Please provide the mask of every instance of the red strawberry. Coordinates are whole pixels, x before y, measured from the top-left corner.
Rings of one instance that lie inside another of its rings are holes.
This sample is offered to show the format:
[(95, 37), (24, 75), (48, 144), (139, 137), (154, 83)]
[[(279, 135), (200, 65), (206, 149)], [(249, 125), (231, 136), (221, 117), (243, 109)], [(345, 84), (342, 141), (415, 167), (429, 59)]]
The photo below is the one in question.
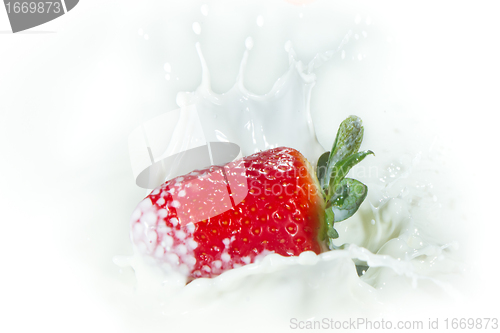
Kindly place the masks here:
[(184, 176), (172, 179), (157, 188), (141, 202), (133, 213), (131, 236), (133, 242), (142, 253), (151, 257), (164, 266), (182, 273), (190, 278), (213, 277), (229, 269), (252, 263), (268, 253), (276, 253), (285, 256), (294, 256), (306, 251), (321, 252), (334, 247), (328, 240), (337, 236), (333, 223), (352, 216), (366, 196), (366, 186), (357, 181), (345, 177), (350, 168), (372, 152), (357, 152), (363, 136), (363, 129), (359, 118), (351, 116), (342, 123), (331, 153), (326, 153), (319, 158), (317, 171), (320, 182), (308, 161), (295, 149), (282, 147), (260, 152), (223, 166), (212, 166), (208, 169), (194, 171)]

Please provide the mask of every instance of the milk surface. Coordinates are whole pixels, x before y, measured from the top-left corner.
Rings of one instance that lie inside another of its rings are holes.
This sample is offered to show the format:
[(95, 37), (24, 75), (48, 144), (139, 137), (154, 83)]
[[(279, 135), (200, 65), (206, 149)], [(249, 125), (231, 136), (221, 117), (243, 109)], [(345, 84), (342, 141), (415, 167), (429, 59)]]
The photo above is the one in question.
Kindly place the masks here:
[[(445, 173), (445, 154), (437, 136), (425, 136), (416, 143), (408, 132), (413, 131), (415, 126), (407, 121), (399, 122), (397, 117), (369, 118), (364, 122), (366, 138), (362, 146), (374, 150), (376, 154), (353, 169), (350, 175), (369, 185), (368, 197), (354, 217), (337, 224), (340, 237), (334, 243), (342, 249), (319, 254), (307, 252), (297, 257), (286, 257), (270, 254), (257, 263), (234, 269), (212, 279), (198, 279), (185, 286), (183, 276), (165, 273), (153, 262), (136, 253), (132, 256), (118, 256), (113, 260), (121, 267), (134, 270), (136, 282), (130, 301), (140, 307), (141, 315), (156, 323), (151, 327), (185, 327), (201, 329), (210, 323), (215, 331), (220, 327), (238, 327), (238, 331), (253, 332), (259, 328), (279, 332), (334, 316), (338, 320), (352, 318), (353, 314), (360, 313), (371, 319), (388, 318), (401, 310), (402, 303), (411, 308), (427, 302), (459, 302), (464, 298), (460, 290), (467, 267), (460, 246), (461, 235), (456, 228), (464, 223), (457, 215), (452, 204), (457, 198), (446, 189), (452, 181)], [(330, 148), (319, 143), (311, 109), (311, 94), (324, 67), (331, 62), (333, 66), (343, 66), (349, 45), (368, 35), (367, 30), (356, 28), (362, 18), (356, 17), (352, 26), (332, 49), (314, 54), (309, 62), (300, 61), (290, 40), (284, 43), (283, 52), (287, 54), (288, 67), (265, 94), (252, 93), (245, 85), (248, 59), (252, 57), (252, 48), (259, 43), (249, 36), (240, 42), (245, 48), (234, 84), (224, 93), (215, 93), (211, 86), (211, 73), (200, 42), (195, 45), (201, 66), (201, 83), (195, 91), (179, 92), (176, 99), (181, 115), (183, 108), (197, 111), (196, 125), (180, 121), (170, 137), (164, 157), (173, 152), (169, 147), (184, 147), (183, 142), (191, 142), (200, 132), (179, 130), (179, 128), (194, 128), (201, 123), (206, 141), (234, 142), (240, 146), (243, 155), (279, 146), (288, 146), (300, 150), (313, 164), (322, 152)], [(390, 143), (369, 134), (372, 127), (397, 129)], [(371, 267), (360, 278), (356, 272), (356, 264)], [(361, 62), (367, 56), (360, 53), (350, 57), (356, 62)], [(193, 28), (198, 36), (203, 31), (197, 23)], [(240, 322), (258, 317), (247, 326)], [(369, 18), (365, 18), (364, 27), (370, 26)], [(335, 133), (339, 123), (330, 127)], [(165, 68), (171, 70), (169, 63)]]

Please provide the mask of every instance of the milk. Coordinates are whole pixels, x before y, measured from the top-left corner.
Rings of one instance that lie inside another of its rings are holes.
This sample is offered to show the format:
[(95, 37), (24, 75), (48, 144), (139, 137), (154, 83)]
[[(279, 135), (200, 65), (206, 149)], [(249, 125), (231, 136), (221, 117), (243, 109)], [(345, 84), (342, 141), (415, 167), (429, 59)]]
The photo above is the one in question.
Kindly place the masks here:
[[(411, 152), (403, 146), (392, 146), (390, 152), (384, 151), (353, 169), (350, 175), (368, 184), (369, 192), (368, 197), (355, 216), (335, 225), (341, 237), (334, 242), (341, 249), (317, 255), (311, 252), (306, 252), (297, 257), (283, 257), (274, 253), (263, 257), (258, 262), (229, 271), (211, 279), (197, 279), (185, 286), (185, 276), (173, 272), (166, 274), (155, 261), (140, 255), (135, 248), (135, 255), (114, 257), (115, 263), (125, 268), (132, 267), (135, 272), (136, 286), (132, 302), (140, 305), (141, 315), (159, 324), (155, 328), (188, 326), (201, 329), (209, 323), (231, 327), (238, 327), (238, 331), (253, 332), (259, 327), (266, 330), (285, 331), (298, 322), (317, 321), (335, 314), (336, 318), (345, 318), (360, 310), (371, 318), (387, 317), (398, 308), (402, 298), (443, 300), (458, 301), (463, 297), (457, 286), (466, 267), (460, 258), (459, 243), (445, 234), (429, 230), (442, 211), (448, 195), (433, 186), (443, 181), (428, 170), (440, 171), (441, 161), (428, 151)], [(284, 47), (289, 59), (289, 68), (275, 83), (269, 93), (262, 95), (251, 93), (243, 84), (246, 63), (255, 41), (248, 37), (238, 76), (233, 87), (223, 94), (214, 93), (210, 86), (210, 75), (200, 44), (196, 45), (202, 67), (201, 85), (195, 91), (178, 93), (177, 101), (181, 115), (184, 109), (196, 110), (207, 141), (236, 142), (244, 155), (279, 146), (288, 146), (298, 149), (313, 162), (325, 149), (317, 140), (310, 110), (310, 96), (322, 64), (335, 56), (342, 57), (342, 48), (352, 35), (348, 33), (338, 48), (315, 56), (307, 65), (297, 59), (290, 41)], [(190, 134), (176, 129), (167, 146), (181, 147), (183, 142), (191, 138)], [(359, 278), (354, 264), (369, 265), (369, 269)], [(241, 321), (259, 318), (249, 326), (241, 325)], [(365, 122), (365, 131), (369, 133), (371, 124)], [(179, 126), (185, 126), (185, 122), (179, 122)]]

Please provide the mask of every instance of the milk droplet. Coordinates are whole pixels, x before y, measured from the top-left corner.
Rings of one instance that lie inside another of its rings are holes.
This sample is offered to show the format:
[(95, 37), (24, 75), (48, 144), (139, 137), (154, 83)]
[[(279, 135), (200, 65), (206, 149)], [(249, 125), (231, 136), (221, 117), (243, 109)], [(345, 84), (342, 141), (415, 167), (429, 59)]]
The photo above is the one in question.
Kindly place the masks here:
[(168, 62), (164, 64), (164, 70), (168, 73), (172, 72), (171, 71), (171, 66)]
[(200, 10), (202, 14), (202, 15), (206, 16), (208, 15), (208, 11), (209, 9), (207, 4), (203, 4), (200, 8)]
[(361, 18), (359, 14), (357, 14), (355, 18), (355, 24), (359, 24), (361, 22)]
[(264, 23), (264, 19), (262, 15), (259, 15), (257, 18), (256, 22), (257, 26), (262, 27)]
[(254, 44), (253, 42), (253, 38), (251, 37), (247, 37), (245, 41), (245, 46), (247, 50), (251, 50), (252, 49)]
[(201, 27), (199, 23), (198, 22), (194, 22), (192, 26), (192, 28), (195, 34), (200, 35), (201, 31)]
[(170, 75), (168, 74), (166, 74), (165, 77), (166, 80), (170, 80)]
[(144, 33), (143, 29), (139, 29), (138, 32), (138, 33), (141, 37)]
[(144, 34), (144, 39), (147, 40), (149, 39), (149, 35), (148, 34)]

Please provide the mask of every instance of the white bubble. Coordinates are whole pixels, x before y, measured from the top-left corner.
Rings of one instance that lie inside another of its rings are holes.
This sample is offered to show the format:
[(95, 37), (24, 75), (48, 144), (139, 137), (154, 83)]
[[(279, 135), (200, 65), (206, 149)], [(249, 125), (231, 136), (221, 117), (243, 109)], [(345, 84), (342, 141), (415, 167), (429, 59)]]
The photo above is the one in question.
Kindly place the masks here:
[(254, 44), (253, 41), (252, 37), (247, 37), (245, 41), (245, 45), (247, 49), (247, 50), (251, 50), (252, 49)]
[(225, 262), (229, 262), (231, 259), (230, 255), (227, 253), (222, 253), (221, 256), (222, 261)]
[(179, 258), (176, 254), (172, 253), (167, 253), (165, 256), (166, 260), (172, 264), (175, 265), (179, 265)]
[(191, 238), (189, 238), (186, 243), (189, 247), (189, 248), (194, 249), (196, 249), (198, 245), (198, 243), (194, 240)]
[(258, 15), (260, 16), (257, 16), (256, 24), (260, 27), (262, 27), (264, 24), (264, 19), (262, 15)]
[(183, 240), (186, 238), (186, 233), (184, 231), (180, 230), (176, 232), (175, 235), (178, 239)]
[(178, 222), (178, 219), (176, 218), (171, 218), (170, 221), (171, 224), (172, 222), (173, 226), (177, 226)]
[(201, 33), (201, 27), (199, 23), (198, 22), (194, 22), (192, 26), (192, 28), (195, 34), (200, 35)]
[(165, 209), (160, 209), (157, 214), (158, 214), (159, 217), (162, 218), (166, 217), (168, 215), (168, 211)]
[(193, 233), (194, 232), (196, 227), (195, 226), (193, 222), (189, 222), (191, 223), (187, 223), (186, 226), (187, 229), (189, 233)]
[(361, 22), (361, 18), (359, 14), (357, 14), (355, 18), (355, 24), (359, 24)]
[(183, 244), (181, 244), (177, 246), (175, 250), (177, 254), (181, 255), (185, 255), (187, 252), (187, 247)]
[(208, 14), (209, 8), (207, 4), (203, 4), (200, 8), (200, 10), (202, 14), (202, 15), (207, 16)]
[(164, 70), (168, 73), (172, 72), (171, 71), (171, 66), (168, 62), (164, 64)]

